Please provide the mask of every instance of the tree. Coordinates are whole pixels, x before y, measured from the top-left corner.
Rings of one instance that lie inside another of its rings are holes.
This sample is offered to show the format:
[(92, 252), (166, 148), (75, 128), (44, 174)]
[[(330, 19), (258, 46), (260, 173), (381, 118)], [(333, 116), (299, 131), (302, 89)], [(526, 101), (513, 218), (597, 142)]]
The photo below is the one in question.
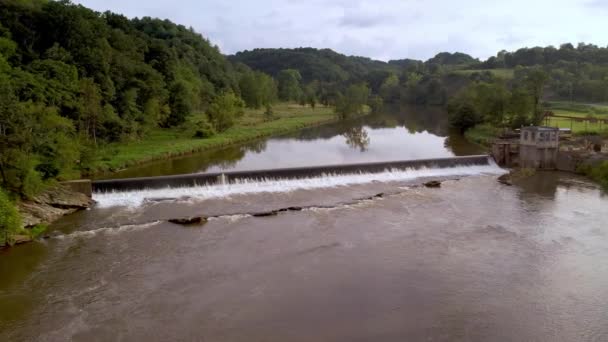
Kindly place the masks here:
[(380, 95), (384, 101), (389, 102), (395, 102), (399, 100), (400, 93), (399, 86), (399, 78), (394, 74), (390, 74), (384, 81), (381, 86), (379, 91)]
[(543, 97), (544, 88), (548, 79), (548, 75), (540, 68), (534, 68), (528, 72), (526, 79), (527, 84), (533, 98), (534, 110), (534, 122), (539, 123), (542, 119), (542, 114), (541, 101)]
[(518, 128), (523, 126), (527, 126), (534, 123), (534, 105), (532, 97), (531, 97), (527, 88), (520, 86), (513, 89), (508, 105), (508, 115), (509, 117), (508, 122), (511, 128)]
[(243, 101), (232, 92), (227, 92), (220, 95), (213, 101), (208, 110), (207, 113), (209, 120), (212, 124), (217, 132), (222, 132), (233, 126), (236, 119), (242, 115), (244, 105)]
[(318, 82), (313, 82), (304, 87), (304, 89), (303, 100), (304, 104), (309, 104), (314, 111), (315, 108), (318, 100), (317, 99), (317, 94), (319, 90), (319, 86)]
[(479, 114), (471, 103), (464, 101), (465, 102), (453, 103), (448, 107), (448, 115), (449, 121), (451, 126), (459, 129), (462, 134), (467, 130), (482, 122), (481, 118)]
[(300, 86), (300, 82), (302, 78), (300, 74), (297, 70), (293, 69), (285, 69), (280, 72), (278, 78), (279, 85), (278, 88), (279, 94), (279, 98), (284, 101), (297, 101), (301, 98), (302, 90)]
[(97, 145), (97, 129), (102, 115), (101, 96), (100, 89), (93, 79), (89, 78), (84, 78), (80, 80), (80, 120), (81, 130), (89, 139), (89, 137), (93, 139), (94, 145)]
[(360, 114), (367, 103), (370, 95), (370, 91), (366, 84), (362, 83), (358, 84), (352, 85), (347, 88), (346, 93), (342, 96), (340, 96), (336, 104), (336, 112), (340, 119), (346, 119), (353, 115)]
[(169, 104), (170, 108), (170, 113), (165, 124), (166, 126), (171, 127), (177, 126), (185, 122), (187, 116), (193, 112), (193, 94), (191, 89), (185, 81), (178, 81), (171, 87)]
[(269, 76), (261, 72), (249, 72), (244, 73), (241, 77), (239, 84), (241, 95), (247, 107), (258, 109), (274, 102), (277, 96), (277, 89), (275, 81)]
[(369, 101), (369, 105), (373, 114), (377, 114), (381, 112), (383, 108), (384, 105), (383, 100), (380, 96), (376, 95), (374, 95), (370, 97)]
[(267, 103), (264, 114), (266, 120), (270, 121), (270, 120), (274, 119), (274, 111), (271, 105)]

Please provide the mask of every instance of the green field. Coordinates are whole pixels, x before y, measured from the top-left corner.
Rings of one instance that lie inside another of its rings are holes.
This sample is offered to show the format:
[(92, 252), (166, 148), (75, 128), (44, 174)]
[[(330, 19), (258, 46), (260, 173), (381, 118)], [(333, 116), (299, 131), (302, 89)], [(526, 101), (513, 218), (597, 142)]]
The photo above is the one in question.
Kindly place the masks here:
[(550, 117), (547, 121), (543, 122), (543, 124), (551, 127), (555, 127), (572, 129), (573, 134), (574, 133), (593, 132), (597, 133), (608, 132), (608, 124), (599, 122), (595, 122), (589, 121), (579, 122), (566, 118)]
[(608, 105), (600, 104), (589, 104), (562, 102), (551, 102), (547, 109), (553, 112), (557, 116), (566, 116), (579, 118), (588, 120), (579, 121), (568, 118), (552, 117), (548, 118), (543, 124), (554, 127), (565, 128), (571, 128), (574, 133), (581, 133), (585, 132), (598, 133), (603, 133), (608, 132), (608, 124), (593, 120), (596, 119), (608, 119)]
[(599, 118), (604, 117), (604, 118), (608, 117), (608, 105), (604, 104), (592, 104), (564, 102), (549, 102), (547, 109), (553, 111), (557, 115), (563, 115), (583, 117), (597, 117)]
[(191, 137), (182, 130), (174, 129), (156, 129), (149, 133), (144, 139), (129, 143), (118, 143), (105, 146), (99, 150), (90, 173), (94, 174), (117, 170), (131, 166), (159, 159), (168, 158), (200, 151), (216, 149), (245, 142), (259, 138), (288, 132), (337, 120), (332, 107), (318, 107), (314, 109), (297, 105), (283, 103), (273, 106), (275, 118), (271, 120), (265, 119), (264, 110), (247, 110), (236, 125), (226, 131), (209, 138), (201, 139)]
[(491, 72), (494, 76), (506, 79), (510, 79), (513, 78), (514, 74), (514, 70), (512, 69), (475, 69), (471, 70), (456, 70), (452, 72), (456, 74), (469, 76), (474, 73), (482, 73), (487, 71)]

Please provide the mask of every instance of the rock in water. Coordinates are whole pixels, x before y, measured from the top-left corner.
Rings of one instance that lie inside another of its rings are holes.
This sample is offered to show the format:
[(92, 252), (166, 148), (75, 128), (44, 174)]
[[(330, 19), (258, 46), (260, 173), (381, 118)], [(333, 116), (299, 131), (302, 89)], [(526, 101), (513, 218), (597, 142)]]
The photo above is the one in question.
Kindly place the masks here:
[(430, 181), (423, 184), (428, 188), (437, 188), (441, 187), (441, 182), (439, 181)]
[(31, 242), (33, 241), (31, 237), (26, 235), (16, 235), (12, 237), (14, 241), (14, 244), (17, 245), (26, 243)]
[(497, 178), (499, 183), (509, 186), (513, 186), (511, 174), (505, 174)]
[(263, 217), (276, 216), (278, 213), (278, 211), (271, 211), (267, 212), (262, 212), (250, 214), (254, 217)]
[(203, 224), (207, 222), (207, 218), (205, 217), (192, 217), (188, 218), (180, 218), (167, 220), (171, 223), (182, 225), (199, 225)]

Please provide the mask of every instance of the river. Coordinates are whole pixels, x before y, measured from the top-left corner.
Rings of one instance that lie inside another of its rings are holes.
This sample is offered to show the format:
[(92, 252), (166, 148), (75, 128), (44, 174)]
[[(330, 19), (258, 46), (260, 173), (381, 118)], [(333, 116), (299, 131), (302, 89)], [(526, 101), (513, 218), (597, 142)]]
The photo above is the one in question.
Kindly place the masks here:
[(359, 119), (346, 122), (325, 125), (270, 139), (263, 139), (246, 144), (210, 152), (198, 153), (179, 158), (157, 161), (100, 177), (102, 179), (142, 177), (205, 172), (232, 171), (341, 164), (434, 158), (479, 154), (484, 150), (478, 146), (469, 143), (459, 134), (448, 129), (447, 115), (440, 108), (416, 107), (408, 106), (399, 108), (387, 108), (388, 113), (367, 116)]
[[(356, 180), (314, 180), (296, 184), (281, 182), (268, 186), (250, 184), (240, 188), (219, 187), (184, 191), (190, 195), (151, 199), (145, 191), (122, 194), (96, 194), (99, 206), (56, 222), (52, 239), (0, 252), (0, 341), (287, 341), (608, 341), (608, 334), (608, 198), (595, 184), (573, 175), (551, 172), (538, 174), (510, 188), (498, 183), (495, 177), (503, 171), (493, 166), (380, 174)], [(310, 155), (314, 164), (335, 160), (338, 149), (345, 158), (390, 158), (421, 153), (422, 158), (479, 152), (465, 144), (456, 149), (443, 120), (429, 120), (428, 129), (406, 129), (401, 121), (408, 113), (353, 124), (366, 130), (370, 141), (362, 153), (360, 144), (348, 145), (341, 126), (328, 126), (294, 136), (268, 140), (258, 152), (248, 149), (231, 163), (210, 159), (174, 168), (173, 172), (213, 170), (217, 168), (266, 167), (275, 143), (306, 144), (316, 141), (334, 156), (330, 160)], [(205, 225), (185, 227), (167, 223), (167, 219), (194, 215), (213, 216)], [(424, 138), (424, 143), (401, 144), (410, 137), (382, 140), (382, 131), (392, 138), (395, 131)], [(270, 217), (253, 217), (251, 213), (290, 207), (299, 207)], [(439, 190), (420, 186), (422, 181), (439, 178), (445, 182)], [(375, 142), (395, 152), (370, 156)], [(302, 157), (286, 156), (290, 164)], [(151, 174), (143, 168), (137, 175)], [(168, 174), (168, 167), (156, 174)]]

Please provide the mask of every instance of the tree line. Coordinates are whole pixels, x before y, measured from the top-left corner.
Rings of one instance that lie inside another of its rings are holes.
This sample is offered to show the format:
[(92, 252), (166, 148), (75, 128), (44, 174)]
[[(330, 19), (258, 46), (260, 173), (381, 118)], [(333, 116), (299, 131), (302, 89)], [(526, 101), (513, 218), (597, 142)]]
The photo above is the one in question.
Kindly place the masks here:
[[(206, 138), (230, 128), (244, 113), (244, 108), (264, 108), (269, 118), (273, 117), (272, 104), (278, 101), (289, 101), (312, 107), (319, 105), (334, 106), (338, 117), (345, 118), (362, 111), (365, 105), (378, 112), (384, 103), (398, 102), (425, 105), (448, 105), (455, 126), (465, 129), (476, 123), (490, 121), (496, 124), (515, 126), (537, 121), (542, 100), (548, 98), (591, 101), (608, 101), (608, 49), (586, 44), (542, 48), (522, 49), (511, 53), (503, 51), (485, 61), (480, 61), (466, 54), (443, 52), (426, 61), (407, 59), (385, 62), (357, 56), (346, 56), (328, 49), (258, 49), (225, 56), (210, 42), (192, 29), (164, 20), (146, 17), (130, 19), (112, 12), (99, 13), (68, 1), (28, 0), (5, 0), (0, 3), (0, 182), (5, 189), (27, 196), (35, 194), (46, 180), (71, 178), (88, 173), (97, 148), (101, 144), (142, 139), (153, 129), (189, 127), (194, 137)], [(495, 70), (511, 69), (513, 77), (499, 77)]]
[(270, 104), (278, 98), (277, 82), (268, 75), (228, 61), (218, 48), (192, 29), (168, 21), (146, 17), (133, 19), (111, 12), (100, 13), (67, 1), (25, 0), (5, 0), (0, 3), (0, 185), (11, 192), (28, 197), (36, 194), (47, 180), (73, 178), (88, 172), (97, 147), (102, 144), (142, 139), (151, 129), (192, 126), (197, 137), (206, 137), (229, 128), (242, 113), (244, 107), (258, 108)]

